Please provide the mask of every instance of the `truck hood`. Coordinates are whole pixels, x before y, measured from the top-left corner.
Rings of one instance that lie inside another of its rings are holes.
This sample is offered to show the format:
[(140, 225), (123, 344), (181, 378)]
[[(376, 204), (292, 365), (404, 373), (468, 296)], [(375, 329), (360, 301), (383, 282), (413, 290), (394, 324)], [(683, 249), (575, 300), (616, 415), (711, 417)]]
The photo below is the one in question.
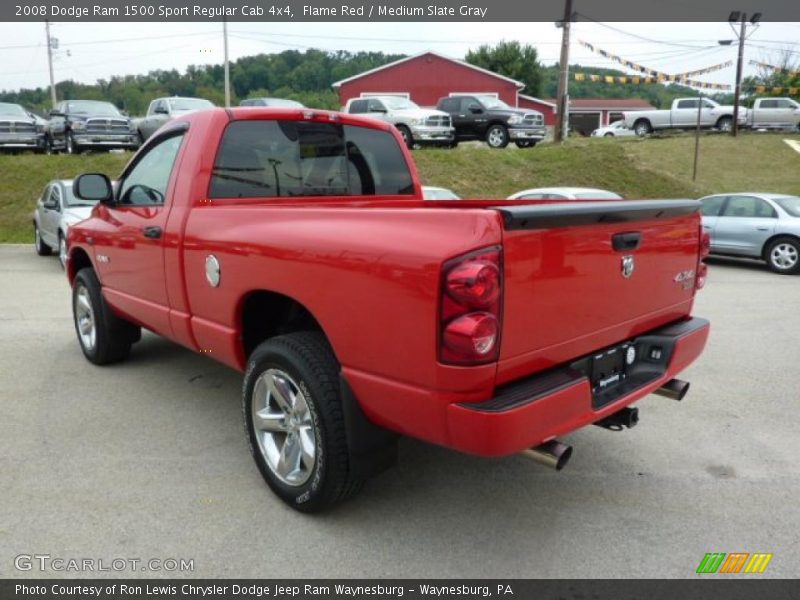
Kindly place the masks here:
[(80, 206), (78, 207), (68, 207), (63, 214), (63, 219), (67, 222), (73, 224), (89, 217), (94, 207), (92, 206)]
[(421, 108), (419, 109), (407, 109), (392, 111), (389, 113), (389, 116), (409, 118), (426, 118), (434, 116), (439, 117), (449, 117), (448, 113), (434, 109), (425, 109)]

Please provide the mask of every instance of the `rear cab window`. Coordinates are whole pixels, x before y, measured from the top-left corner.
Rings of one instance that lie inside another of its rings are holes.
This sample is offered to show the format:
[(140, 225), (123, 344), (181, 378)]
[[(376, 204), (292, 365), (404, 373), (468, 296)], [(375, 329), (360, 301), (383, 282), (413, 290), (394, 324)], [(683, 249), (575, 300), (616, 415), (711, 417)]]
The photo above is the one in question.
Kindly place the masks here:
[(326, 122), (282, 120), (243, 120), (229, 123), (223, 136), (212, 173), (209, 192), (209, 198), (253, 198), (276, 197), (410, 195), (415, 193), (413, 179), (401, 149), (393, 135), (384, 130)]

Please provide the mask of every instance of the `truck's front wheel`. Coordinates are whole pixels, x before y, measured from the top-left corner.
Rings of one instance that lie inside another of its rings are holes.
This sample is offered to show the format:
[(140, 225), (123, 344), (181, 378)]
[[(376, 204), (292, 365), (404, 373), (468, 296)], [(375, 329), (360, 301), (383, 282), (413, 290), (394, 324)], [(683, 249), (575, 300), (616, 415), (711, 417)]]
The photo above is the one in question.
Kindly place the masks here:
[(100, 283), (92, 268), (84, 268), (79, 271), (73, 284), (73, 317), (78, 340), (85, 357), (91, 362), (97, 365), (103, 365), (124, 360), (128, 355), (132, 344), (139, 339), (141, 332), (139, 327), (116, 316), (104, 300)]
[(303, 512), (318, 512), (344, 499), (359, 490), (363, 481), (354, 474), (349, 457), (339, 382), (339, 365), (328, 343), (321, 334), (314, 332), (297, 332), (273, 338), (256, 347), (249, 360), (243, 386), (243, 410), (247, 434), (256, 464), (273, 492), (291, 507)]
[(509, 135), (507, 129), (502, 125), (497, 124), (490, 126), (486, 133), (486, 141), (489, 146), (493, 148), (505, 148), (509, 142)]
[(726, 117), (722, 117), (718, 120), (716, 125), (718, 130), (727, 133), (731, 132), (733, 128), (733, 119), (727, 115)]

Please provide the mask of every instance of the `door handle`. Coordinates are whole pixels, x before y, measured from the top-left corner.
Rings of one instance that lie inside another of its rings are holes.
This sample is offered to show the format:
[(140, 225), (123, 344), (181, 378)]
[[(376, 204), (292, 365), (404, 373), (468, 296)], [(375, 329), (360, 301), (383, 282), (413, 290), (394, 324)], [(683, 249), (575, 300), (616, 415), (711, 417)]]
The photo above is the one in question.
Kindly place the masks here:
[(144, 237), (152, 239), (159, 239), (162, 234), (162, 228), (158, 226), (151, 226), (143, 228), (143, 233)]
[(759, 231), (769, 231), (769, 227), (759, 227), (761, 226), (755, 228)]
[(641, 239), (641, 232), (625, 232), (612, 235), (612, 246), (615, 251), (635, 250), (639, 247)]
[(703, 228), (706, 229), (712, 229), (712, 226), (708, 225), (703, 225)]

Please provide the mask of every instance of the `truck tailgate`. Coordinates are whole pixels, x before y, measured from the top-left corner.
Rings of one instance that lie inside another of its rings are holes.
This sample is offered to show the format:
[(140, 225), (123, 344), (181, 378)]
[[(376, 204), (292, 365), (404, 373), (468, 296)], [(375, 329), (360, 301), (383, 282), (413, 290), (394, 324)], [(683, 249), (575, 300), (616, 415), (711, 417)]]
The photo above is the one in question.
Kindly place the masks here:
[(501, 213), (504, 223), (504, 300), (501, 348), (497, 380), (499, 384), (572, 360), (688, 315), (693, 301), (700, 240), (699, 202), (691, 200), (653, 200), (649, 201), (575, 202), (493, 207)]

